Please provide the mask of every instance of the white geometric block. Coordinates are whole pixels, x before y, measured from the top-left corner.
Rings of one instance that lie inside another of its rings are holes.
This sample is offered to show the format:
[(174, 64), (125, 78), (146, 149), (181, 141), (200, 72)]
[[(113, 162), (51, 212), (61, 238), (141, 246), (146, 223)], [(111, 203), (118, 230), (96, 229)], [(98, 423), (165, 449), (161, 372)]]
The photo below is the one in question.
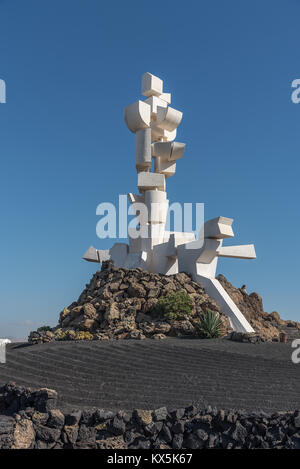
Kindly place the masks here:
[(11, 343), (13, 342), (9, 339), (0, 339), (0, 345), (6, 345)]
[[(6, 345), (12, 342), (8, 339), (0, 339), (0, 364), (5, 364), (6, 362)], [(1, 95), (0, 97), (0, 103), (1, 101)]]
[(113, 261), (115, 266), (119, 268), (123, 266), (126, 260), (128, 254), (128, 250), (129, 246), (125, 243), (115, 243), (110, 250), (110, 256)]
[(177, 142), (173, 142), (172, 145), (172, 150), (171, 154), (169, 158), (170, 161), (175, 161), (182, 158), (183, 154), (184, 153), (186, 144), (185, 143)]
[(94, 262), (101, 263), (110, 259), (110, 250), (99, 250), (95, 249), (92, 245), (85, 253), (82, 258), (90, 262)]
[(160, 157), (168, 159), (170, 161), (175, 161), (178, 159), (182, 158), (185, 149), (185, 145), (184, 143), (176, 142), (157, 142), (152, 144), (152, 156), (155, 157)]
[(100, 264), (101, 263), (105, 261), (107, 261), (111, 259), (110, 254), (110, 250), (97, 250), (97, 254), (99, 259)]
[(174, 234), (175, 241), (175, 245), (176, 247), (180, 245), (195, 241), (195, 234), (191, 232), (192, 233), (186, 232), (171, 232), (171, 234)]
[(141, 241), (141, 237), (135, 237), (131, 236), (132, 228), (128, 228), (129, 249), (129, 253), (137, 253), (141, 251), (142, 250)]
[(83, 259), (88, 261), (91, 262), (95, 262), (99, 263), (99, 259), (97, 250), (92, 246), (89, 247), (89, 248), (82, 257)]
[(164, 130), (163, 131), (163, 137), (164, 141), (168, 142), (173, 141), (176, 137), (177, 133), (177, 129), (176, 129), (172, 131)]
[(214, 259), (216, 258), (218, 249), (221, 249), (221, 244), (223, 243), (219, 240), (213, 239), (205, 239), (204, 242), (203, 246), (199, 251), (196, 259), (196, 263), (199, 264), (211, 264)]
[(136, 253), (133, 252), (128, 254), (124, 264), (123, 267), (129, 269), (140, 267), (144, 270), (146, 270), (148, 254), (144, 251)]
[(204, 240), (200, 238), (194, 241), (185, 243), (178, 246), (178, 261), (179, 271), (190, 273), (192, 275), (200, 274), (209, 277), (215, 277), (218, 258), (216, 251), (220, 246), (223, 240)]
[(218, 256), (221, 257), (235, 258), (244, 259), (254, 259), (256, 258), (256, 254), (255, 249), (253, 244), (248, 245), (228, 246), (221, 246), (218, 251)]
[[(226, 238), (233, 237), (234, 235), (232, 228), (233, 219), (228, 218), (224, 217), (217, 217), (207, 221), (204, 225), (204, 238), (221, 239)], [(203, 227), (201, 231), (202, 233)]]
[(150, 126), (151, 120), (151, 106), (143, 101), (139, 101), (135, 102), (129, 106), (124, 109), (124, 119), (126, 124), (130, 131), (134, 133), (141, 129), (144, 129)]
[(152, 141), (157, 142), (161, 141), (165, 142), (169, 142), (173, 141), (176, 137), (177, 133), (177, 129), (173, 130), (174, 131), (169, 131), (159, 127), (154, 123), (151, 124), (152, 137)]
[(145, 203), (147, 207), (148, 213), (148, 222), (152, 224), (157, 223), (166, 223), (166, 219), (168, 210), (168, 201), (166, 196), (166, 192), (157, 190), (147, 190), (145, 193)]
[(153, 253), (150, 265), (150, 269), (158, 273), (162, 273), (166, 275), (171, 275), (177, 273), (178, 267), (176, 256), (176, 250), (174, 250), (172, 246), (173, 245), (168, 242), (158, 244), (153, 247)]
[(138, 130), (136, 133), (136, 170), (141, 171), (146, 170), (151, 168), (151, 163), (152, 159), (151, 152), (151, 131), (150, 126), (149, 128)]
[(142, 95), (147, 97), (152, 96), (158, 96), (162, 94), (163, 92), (163, 81), (159, 78), (149, 73), (145, 73), (142, 77)]
[(168, 178), (174, 175), (176, 171), (176, 162), (171, 162), (167, 159), (162, 157), (156, 157), (154, 160), (154, 169), (155, 173), (157, 173), (164, 174), (166, 178)]
[(158, 106), (157, 111), (157, 118), (156, 125), (161, 128), (170, 132), (174, 131), (178, 126), (180, 123), (182, 119), (183, 113), (175, 109), (168, 106), (167, 108)]
[(175, 235), (173, 232), (170, 236), (169, 240), (167, 244), (165, 255), (170, 258), (177, 258), (177, 248), (175, 242)]
[(158, 106), (161, 107), (167, 107), (168, 103), (160, 98), (161, 97), (154, 96), (152, 96), (150, 97), (144, 101), (146, 103), (150, 105), (151, 107), (151, 111), (152, 115), (156, 116), (157, 114), (157, 110)]
[(172, 103), (171, 102), (171, 94), (169, 93), (161, 93), (163, 94), (159, 95), (159, 98), (164, 101), (168, 104)]
[(156, 158), (157, 157), (161, 157), (168, 160), (170, 159), (172, 152), (172, 146), (174, 142), (155, 142), (157, 143), (152, 143), (151, 147), (152, 153), (152, 157)]
[(164, 175), (156, 173), (145, 172), (142, 172), (138, 173), (138, 187), (140, 191), (152, 190), (157, 189), (161, 191), (165, 191), (165, 179)]

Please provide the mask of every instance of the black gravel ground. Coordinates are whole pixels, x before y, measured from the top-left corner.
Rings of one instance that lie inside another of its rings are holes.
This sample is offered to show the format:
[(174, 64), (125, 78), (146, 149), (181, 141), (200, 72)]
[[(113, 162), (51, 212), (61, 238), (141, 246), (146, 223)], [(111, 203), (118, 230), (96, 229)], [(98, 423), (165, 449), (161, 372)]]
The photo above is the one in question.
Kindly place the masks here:
[(64, 342), (54, 342), (42, 345), (12, 344), (7, 347), (7, 363), (0, 366), (0, 386), (11, 380), (18, 384), (34, 387), (47, 387), (58, 390), (60, 396), (59, 405), (63, 410), (79, 407), (84, 408), (97, 407), (115, 410), (119, 409), (130, 410), (134, 408), (153, 409), (165, 406), (172, 408), (184, 407), (191, 404), (205, 407), (209, 405), (224, 409), (243, 409), (247, 411), (263, 411), (268, 412), (300, 409), (300, 365), (293, 364), (291, 360), (292, 349), (290, 345), (281, 343), (243, 344), (222, 339), (210, 340), (170, 338), (160, 341), (148, 339), (142, 341)]

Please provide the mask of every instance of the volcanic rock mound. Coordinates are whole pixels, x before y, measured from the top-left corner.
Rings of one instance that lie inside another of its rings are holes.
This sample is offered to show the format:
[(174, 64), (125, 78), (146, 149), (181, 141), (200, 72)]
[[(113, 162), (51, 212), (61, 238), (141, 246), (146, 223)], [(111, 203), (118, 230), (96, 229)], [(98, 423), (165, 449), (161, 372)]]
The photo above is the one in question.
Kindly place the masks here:
[[(70, 305), (61, 312), (58, 326), (52, 330), (36, 332), (32, 332), (29, 337), (29, 342), (33, 344), (58, 340), (75, 340), (142, 339), (146, 338), (162, 339), (168, 336), (195, 336), (201, 315), (209, 311), (215, 312), (221, 319), (223, 326), (223, 336), (227, 335), (232, 331), (228, 317), (222, 312), (215, 302), (205, 292), (204, 288), (200, 284), (193, 281), (190, 276), (185, 273), (179, 273), (169, 276), (158, 274), (150, 273), (139, 268), (133, 269), (115, 268), (111, 260), (102, 263), (102, 270), (95, 273), (77, 300)], [(259, 339), (279, 341), (281, 334), (300, 338), (300, 327), (298, 323), (281, 320), (279, 314), (275, 312), (269, 314), (264, 312), (261, 296), (254, 292), (249, 295), (244, 291), (234, 287), (220, 274), (218, 279), (227, 292), (253, 327)], [(192, 314), (186, 314), (179, 318), (173, 319), (158, 314), (155, 306), (159, 299), (170, 293), (180, 292), (181, 290), (191, 298)]]
[[(199, 321), (199, 317), (203, 312), (214, 311), (220, 316), (224, 327), (224, 334), (228, 333), (231, 329), (228, 318), (221, 313), (217, 305), (205, 292), (201, 285), (191, 280), (190, 276), (184, 273), (180, 273), (170, 276), (150, 273), (139, 269), (116, 269), (111, 262), (103, 263), (102, 270), (95, 273), (91, 281), (80, 295), (79, 299), (61, 312), (58, 326), (63, 329), (70, 329), (90, 332), (99, 339), (115, 338), (119, 339), (134, 338), (141, 339), (145, 337), (160, 338), (168, 336), (196, 335), (195, 327)], [(169, 293), (185, 291), (192, 300), (192, 315), (186, 315), (179, 320), (172, 320), (161, 317), (155, 312), (154, 307), (158, 300)]]
[(286, 334), (288, 339), (300, 338), (300, 324), (296, 322), (288, 320), (282, 320), (278, 312), (275, 311), (269, 314), (264, 311), (262, 298), (255, 292), (253, 292), (249, 295), (241, 289), (235, 288), (222, 274), (217, 277), (221, 284), (252, 326), (259, 336), (269, 340), (279, 340), (280, 334)]

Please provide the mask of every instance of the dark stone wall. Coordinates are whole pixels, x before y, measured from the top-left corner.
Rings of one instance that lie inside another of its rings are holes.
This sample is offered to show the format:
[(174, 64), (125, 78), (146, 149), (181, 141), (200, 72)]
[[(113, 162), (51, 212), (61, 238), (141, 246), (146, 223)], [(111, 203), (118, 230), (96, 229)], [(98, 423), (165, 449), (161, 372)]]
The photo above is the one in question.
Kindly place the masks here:
[(131, 412), (120, 411), (114, 412), (102, 409), (86, 410), (75, 410), (65, 414), (56, 408), (57, 392), (47, 389), (33, 390), (10, 383), (0, 389), (0, 449), (10, 448), (17, 449), (66, 449), (87, 448), (110, 449), (188, 449), (219, 448), (228, 449), (277, 448), (300, 449), (300, 415), (299, 411), (269, 415), (264, 413), (247, 413), (240, 411), (227, 411), (209, 408), (201, 410), (193, 406), (172, 410), (163, 407), (155, 410), (135, 410)]

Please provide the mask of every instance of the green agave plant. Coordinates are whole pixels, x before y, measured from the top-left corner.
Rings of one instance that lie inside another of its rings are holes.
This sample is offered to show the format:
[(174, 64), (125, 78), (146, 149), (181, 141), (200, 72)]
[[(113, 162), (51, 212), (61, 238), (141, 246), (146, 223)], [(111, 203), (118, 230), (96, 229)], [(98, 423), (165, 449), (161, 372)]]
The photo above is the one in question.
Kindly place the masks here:
[(223, 329), (222, 321), (220, 319), (216, 313), (209, 311), (210, 312), (203, 313), (200, 318), (199, 324), (197, 327), (197, 332), (199, 336), (199, 337), (208, 339), (211, 338), (217, 338), (221, 337)]

